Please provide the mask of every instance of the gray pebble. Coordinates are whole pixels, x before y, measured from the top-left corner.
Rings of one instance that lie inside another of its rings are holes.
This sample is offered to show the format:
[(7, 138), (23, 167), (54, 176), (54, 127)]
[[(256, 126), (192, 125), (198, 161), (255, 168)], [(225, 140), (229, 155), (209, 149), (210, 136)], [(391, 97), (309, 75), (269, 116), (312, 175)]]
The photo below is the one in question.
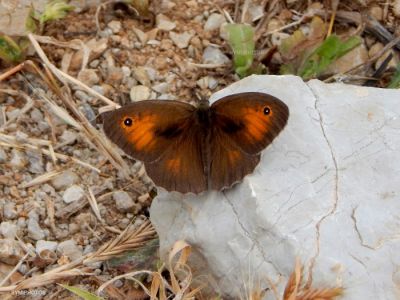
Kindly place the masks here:
[(208, 46), (204, 51), (203, 56), (203, 63), (208, 64), (226, 64), (230, 62), (230, 60), (221, 50), (217, 48), (212, 46)]
[(35, 249), (37, 254), (39, 254), (44, 250), (48, 250), (52, 252), (55, 252), (57, 248), (58, 244), (58, 243), (54, 241), (38, 240), (36, 243), (36, 247)]
[(63, 196), (63, 201), (68, 204), (72, 202), (78, 201), (82, 199), (83, 198), (85, 193), (82, 187), (78, 185), (72, 185), (64, 191)]
[(204, 30), (206, 31), (210, 31), (215, 30), (220, 28), (220, 27), (226, 20), (224, 16), (220, 14), (214, 13), (210, 15), (206, 22), (204, 26)]
[(131, 197), (127, 192), (123, 191), (118, 191), (113, 193), (113, 198), (116, 204), (117, 209), (122, 212), (126, 212), (131, 210), (135, 207), (137, 206), (133, 199)]
[(25, 154), (22, 152), (16, 149), (13, 149), (11, 154), (12, 154), (11, 160), (10, 161), (10, 165), (15, 168), (17, 169), (21, 169), (25, 167), (27, 165), (28, 161)]
[(19, 227), (11, 222), (2, 222), (0, 225), (0, 234), (5, 238), (7, 238), (14, 239), (17, 234), (18, 228)]
[(8, 156), (6, 152), (1, 148), (0, 149), (0, 163), (4, 163), (8, 160)]
[(76, 242), (72, 239), (68, 240), (67, 240), (60, 243), (59, 244), (57, 248), (57, 251), (61, 254), (68, 257), (73, 261), (80, 258), (82, 255), (82, 250), (77, 246)]
[(44, 232), (39, 225), (37, 220), (34, 219), (29, 217), (27, 225), (28, 236), (34, 240), (40, 240), (45, 238), (45, 234)]
[(43, 157), (41, 153), (41, 152), (36, 151), (32, 150), (27, 150), (26, 152), (29, 163), (29, 167), (28, 168), (29, 172), (33, 173), (34, 174), (40, 174), (44, 173), (44, 166)]
[(58, 190), (64, 189), (78, 182), (79, 181), (79, 177), (72, 171), (71, 170), (67, 170), (57, 176), (52, 180), (52, 184), (55, 189)]
[(16, 210), (15, 207), (15, 203), (13, 202), (6, 202), (4, 205), (3, 210), (4, 218), (8, 220), (11, 220), (17, 218), (18, 215)]

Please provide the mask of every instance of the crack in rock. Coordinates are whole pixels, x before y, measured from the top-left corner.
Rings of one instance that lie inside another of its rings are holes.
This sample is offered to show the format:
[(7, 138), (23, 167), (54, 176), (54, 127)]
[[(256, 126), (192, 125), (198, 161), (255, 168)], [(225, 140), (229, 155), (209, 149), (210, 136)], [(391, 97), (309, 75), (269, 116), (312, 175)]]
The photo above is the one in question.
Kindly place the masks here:
[(334, 214), (337, 208), (338, 204), (339, 196), (338, 192), (339, 176), (339, 169), (337, 160), (331, 143), (327, 135), (324, 125), (322, 112), (319, 109), (319, 98), (312, 88), (312, 87), (307, 84), (306, 85), (315, 99), (314, 104), (314, 110), (318, 113), (319, 117), (319, 123), (321, 131), (330, 151), (335, 173), (334, 176), (334, 197), (332, 206), (330, 210), (323, 216), (320, 219), (315, 225), (316, 231), (316, 254), (310, 259), (308, 280), (308, 284), (312, 283), (312, 278), (313, 270), (316, 260), (320, 253), (320, 229), (321, 225), (325, 219)]
[(254, 249), (252, 248), (256, 247), (262, 257), (264, 262), (268, 263), (273, 266), (273, 267), (278, 274), (280, 274), (280, 273), (274, 263), (270, 260), (268, 260), (263, 248), (257, 240), (253, 239), (250, 233), (240, 219), (239, 214), (233, 204), (227, 196), (225, 192), (224, 191), (225, 200), (226, 198), (227, 202), (232, 209), (233, 212), (239, 225), (242, 229), (245, 235), (249, 238), (253, 245), (251, 249), (250, 248), (249, 253)]

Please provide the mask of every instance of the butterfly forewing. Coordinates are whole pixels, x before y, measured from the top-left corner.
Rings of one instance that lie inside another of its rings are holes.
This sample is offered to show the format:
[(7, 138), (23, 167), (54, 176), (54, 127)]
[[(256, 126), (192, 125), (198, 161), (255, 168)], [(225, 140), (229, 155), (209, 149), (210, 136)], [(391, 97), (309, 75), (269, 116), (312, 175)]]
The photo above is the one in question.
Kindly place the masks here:
[(114, 111), (104, 113), (103, 118), (103, 128), (108, 138), (116, 144), (128, 154), (134, 158), (146, 162), (151, 162), (157, 160), (165, 152), (167, 148), (175, 143), (187, 128), (184, 128), (186, 122), (193, 114), (196, 108), (189, 104), (176, 101), (146, 100), (127, 105)]
[(267, 147), (286, 125), (288, 119), (289, 113), (288, 107), (280, 100), (268, 94), (250, 92), (231, 95), (220, 99), (211, 106), (213, 126), (225, 132), (230, 139), (244, 152), (248, 154), (257, 154)]

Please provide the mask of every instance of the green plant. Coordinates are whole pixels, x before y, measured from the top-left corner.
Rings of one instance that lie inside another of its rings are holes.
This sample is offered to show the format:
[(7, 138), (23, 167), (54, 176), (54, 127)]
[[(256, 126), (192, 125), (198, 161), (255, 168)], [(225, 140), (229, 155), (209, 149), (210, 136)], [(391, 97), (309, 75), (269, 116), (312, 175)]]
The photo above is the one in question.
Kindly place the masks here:
[(7, 63), (13, 63), (21, 61), (23, 57), (23, 52), (20, 46), (12, 39), (6, 35), (0, 35), (0, 59), (4, 60)]
[(329, 65), (344, 55), (357, 46), (361, 43), (361, 38), (354, 36), (349, 38), (345, 41), (341, 41), (338, 36), (332, 35), (324, 40), (324, 42), (307, 57), (304, 63), (300, 68), (298, 73), (303, 79), (307, 80), (312, 78), (317, 77), (327, 69)]
[(68, 12), (72, 11), (75, 7), (68, 4), (67, 4), (65, 0), (55, 0), (48, 2), (45, 6), (45, 11), (36, 18), (40, 21), (39, 22), (42, 29), (45, 23), (49, 21), (55, 20), (63, 18), (67, 15)]
[(397, 66), (396, 72), (394, 74), (388, 86), (388, 88), (400, 88), (400, 62)]
[(97, 296), (85, 290), (73, 286), (63, 285), (61, 284), (59, 285), (68, 290), (74, 294), (84, 299), (85, 300), (104, 300), (104, 298)]
[(253, 63), (255, 50), (254, 33), (254, 29), (252, 26), (244, 24), (227, 24), (225, 27), (227, 34), (227, 40), (233, 52), (233, 61), (235, 72), (242, 78), (256, 72), (253, 67)]

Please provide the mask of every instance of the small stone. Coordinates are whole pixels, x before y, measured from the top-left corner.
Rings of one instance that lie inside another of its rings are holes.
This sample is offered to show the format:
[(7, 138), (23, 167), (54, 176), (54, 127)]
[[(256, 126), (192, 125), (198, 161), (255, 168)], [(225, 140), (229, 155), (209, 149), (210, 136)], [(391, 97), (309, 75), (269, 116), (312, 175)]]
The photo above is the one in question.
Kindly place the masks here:
[(17, 218), (18, 215), (16, 210), (15, 207), (15, 203), (13, 202), (6, 202), (3, 207), (3, 211), (4, 217), (5, 219), (10, 220)]
[(203, 63), (208, 64), (227, 64), (231, 61), (230, 60), (221, 50), (217, 48), (212, 46), (208, 46), (204, 51), (203, 56)]
[(206, 22), (204, 26), (204, 30), (207, 31), (212, 31), (220, 28), (221, 25), (226, 22), (225, 18), (223, 15), (216, 13), (214, 13), (210, 15)]
[(7, 110), (6, 115), (8, 120), (10, 119), (14, 119), (19, 116), (21, 112), (20, 113), (20, 109), (16, 108), (12, 109), (14, 110), (8, 111)]
[(18, 229), (17, 225), (14, 224), (10, 222), (2, 222), (0, 225), (0, 234), (5, 238), (7, 238), (14, 239), (17, 233)]
[(251, 3), (248, 10), (248, 15), (250, 18), (249, 23), (254, 22), (262, 18), (265, 14), (263, 6), (257, 4)]
[(132, 30), (133, 30), (133, 31), (136, 35), (141, 43), (141, 44), (145, 45), (148, 40), (148, 35), (144, 32), (139, 29), (134, 27)]
[(79, 177), (72, 171), (70, 170), (66, 170), (57, 176), (52, 180), (52, 184), (55, 189), (57, 190), (61, 190), (66, 188), (78, 182), (79, 181)]
[(75, 143), (77, 139), (78, 135), (77, 133), (71, 130), (65, 129), (60, 137), (60, 141), (61, 140), (63, 145), (69, 145)]
[(17, 169), (21, 169), (25, 167), (27, 165), (28, 161), (26, 155), (22, 152), (16, 149), (13, 149), (11, 153), (12, 155), (10, 162), (10, 165), (13, 167)]
[(8, 160), (8, 156), (6, 152), (5, 152), (3, 148), (0, 148), (0, 163), (4, 163)]
[(377, 20), (380, 21), (384, 20), (383, 19), (383, 11), (381, 7), (377, 6), (373, 6), (371, 7), (370, 7), (369, 11), (371, 16)]
[(30, 113), (30, 116), (32, 120), (38, 123), (42, 121), (43, 121), (44, 118), (42, 113), (39, 109), (35, 108), (33, 108)]
[(96, 119), (96, 114), (93, 109), (91, 105), (89, 103), (85, 102), (79, 106), (80, 111), (85, 115), (86, 119), (90, 121), (90, 122)]
[(29, 163), (29, 169), (28, 167), (29, 172), (33, 173), (34, 174), (40, 174), (44, 173), (44, 166), (43, 157), (41, 153), (37, 151), (31, 150), (27, 150), (26, 152)]
[[(176, 96), (172, 94), (166, 93), (165, 94), (161, 94), (158, 98), (157, 96), (157, 99), (162, 100), (176, 100)], [(146, 180), (145, 178), (144, 180)], [(149, 182), (150, 184), (150, 181)]]
[(208, 85), (209, 89), (213, 90), (214, 89), (218, 86), (218, 79), (217, 81), (214, 77), (210, 76), (209, 75)]
[(143, 85), (139, 85), (137, 86), (133, 86), (130, 91), (130, 98), (132, 102), (140, 101), (149, 99), (151, 94), (151, 91), (149, 87)]
[(124, 73), (122, 72), (121, 68), (115, 67), (110, 67), (108, 72), (107, 81), (110, 84), (115, 85), (113, 86), (120, 84), (122, 81), (124, 77)]
[(133, 77), (137, 80), (143, 85), (147, 86), (148, 88), (151, 84), (151, 82), (149, 76), (149, 75), (145, 67), (139, 66), (138, 67), (134, 67), (132, 70), (133, 74)]
[(89, 86), (91, 86), (97, 84), (99, 81), (99, 77), (97, 74), (96, 70), (92, 69), (83, 69), (85, 70), (81, 70), (78, 74), (78, 80)]
[(28, 236), (34, 240), (39, 240), (44, 239), (45, 235), (44, 231), (42, 229), (39, 225), (38, 221), (34, 218), (29, 218), (28, 221), (27, 226)]
[(11, 239), (5, 238), (7, 239), (0, 239), (0, 261), (7, 264), (12, 265), (16, 265), (24, 255), (24, 252), (19, 243), (17, 240)]
[(106, 25), (112, 30), (113, 33), (118, 33), (121, 29), (122, 25), (120, 21), (114, 20), (110, 22)]
[(208, 88), (208, 76), (204, 76), (206, 77), (203, 77), (196, 81), (196, 84), (201, 88), (199, 89), (204, 89)]
[(94, 90), (98, 93), (104, 96), (105, 94), (104, 87), (99, 85), (93, 85), (92, 88)]
[(122, 65), (121, 70), (124, 76), (124, 79), (130, 76), (131, 74), (131, 69), (127, 66), (123, 66)]
[(82, 187), (78, 185), (73, 185), (68, 188), (65, 191), (62, 198), (63, 198), (63, 201), (68, 204), (72, 202), (78, 201), (82, 199), (84, 197), (85, 193)]
[(392, 3), (393, 7), (393, 12), (396, 17), (400, 17), (400, 0), (395, 0), (393, 4)]
[(70, 239), (62, 242), (58, 244), (57, 250), (59, 253), (67, 257), (72, 261), (76, 260), (82, 257), (82, 250), (79, 248), (74, 240)]
[(57, 248), (58, 244), (58, 243), (54, 241), (38, 240), (36, 243), (36, 247), (35, 249), (37, 254), (39, 254), (44, 250), (48, 250), (52, 252), (55, 252)]
[(76, 92), (75, 90), (74, 96), (80, 100), (84, 102), (86, 102), (90, 101), (91, 97), (86, 93), (84, 91), (78, 90)]
[[(90, 51), (89, 60), (90, 63), (93, 60), (98, 58), (108, 47), (108, 40), (107, 38), (103, 38), (99, 40), (97, 40), (93, 38), (86, 43), (86, 47), (88, 47)], [(81, 67), (81, 65), (84, 53), (83, 50), (79, 50), (78, 52), (74, 54), (71, 60), (71, 64), (70, 65), (71, 69), (75, 69), (75, 70)]]
[(127, 192), (123, 191), (118, 191), (113, 193), (113, 198), (116, 204), (117, 209), (122, 212), (125, 212), (130, 211), (135, 207), (137, 206), (133, 199), (131, 197)]
[(163, 83), (159, 83), (155, 85), (153, 85), (152, 89), (157, 92), (160, 93), (164, 93), (168, 92), (169, 88), (169, 84), (165, 82), (161, 82)]
[(177, 25), (173, 22), (166, 16), (162, 14), (158, 14), (156, 17), (156, 24), (157, 28), (161, 30), (168, 31), (173, 30), (176, 26)]
[(187, 32), (181, 33), (176, 33), (172, 31), (170, 31), (169, 34), (169, 36), (174, 43), (178, 48), (183, 49), (188, 47), (190, 41), (194, 34), (192, 33)]

